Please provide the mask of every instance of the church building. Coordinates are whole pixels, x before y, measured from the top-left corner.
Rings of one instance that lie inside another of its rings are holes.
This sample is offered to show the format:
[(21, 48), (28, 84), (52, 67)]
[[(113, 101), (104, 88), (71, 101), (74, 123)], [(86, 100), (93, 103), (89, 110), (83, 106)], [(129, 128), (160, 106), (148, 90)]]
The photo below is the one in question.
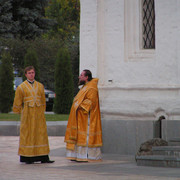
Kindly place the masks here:
[(99, 78), (99, 90), (103, 132), (103, 153), (135, 154), (141, 143), (153, 138), (162, 138), (166, 140), (180, 136), (180, 0), (80, 0), (81, 7), (80, 26), (80, 72), (84, 69), (90, 69), (94, 77)]

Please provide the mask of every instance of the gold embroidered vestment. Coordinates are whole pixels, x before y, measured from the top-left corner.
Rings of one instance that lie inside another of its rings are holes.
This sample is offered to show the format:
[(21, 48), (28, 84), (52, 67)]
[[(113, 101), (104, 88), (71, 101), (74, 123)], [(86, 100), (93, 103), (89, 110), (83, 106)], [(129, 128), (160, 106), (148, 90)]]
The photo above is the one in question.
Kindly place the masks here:
[(35, 156), (48, 155), (49, 153), (49, 147), (47, 131), (45, 116), (44, 114), (46, 106), (44, 88), (42, 84), (36, 81), (34, 81), (33, 87), (27, 80), (17, 87), (14, 100), (13, 108), (13, 112), (16, 113), (21, 113), (20, 135), (19, 148), (18, 154), (22, 156), (25, 156), (30, 157)]
[(102, 135), (101, 120), (99, 102), (98, 87), (97, 89), (98, 79), (94, 78), (82, 87), (74, 99), (68, 121), (67, 129), (66, 130), (65, 141), (67, 144), (66, 148), (70, 150), (74, 150), (75, 146), (75, 144), (78, 146), (87, 146), (87, 141), (88, 121), (88, 116), (90, 117), (89, 132), (88, 147), (101, 147), (102, 145)]

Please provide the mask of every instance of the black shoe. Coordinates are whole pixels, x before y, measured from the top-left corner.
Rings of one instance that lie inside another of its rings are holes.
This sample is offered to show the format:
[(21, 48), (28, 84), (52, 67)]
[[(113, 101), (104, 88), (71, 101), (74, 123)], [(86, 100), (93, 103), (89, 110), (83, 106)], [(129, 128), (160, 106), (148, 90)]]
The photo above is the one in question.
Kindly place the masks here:
[(72, 159), (69, 161), (76, 161), (76, 159)]
[(48, 160), (46, 161), (41, 161), (41, 163), (54, 163), (55, 161)]

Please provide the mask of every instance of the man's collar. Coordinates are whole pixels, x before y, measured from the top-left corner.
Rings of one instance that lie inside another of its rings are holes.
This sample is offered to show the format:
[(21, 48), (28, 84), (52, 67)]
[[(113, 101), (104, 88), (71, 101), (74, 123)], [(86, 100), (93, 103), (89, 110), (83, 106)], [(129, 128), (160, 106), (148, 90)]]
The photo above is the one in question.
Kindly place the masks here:
[(33, 84), (35, 80), (31, 81), (27, 79), (27, 81), (31, 84)]

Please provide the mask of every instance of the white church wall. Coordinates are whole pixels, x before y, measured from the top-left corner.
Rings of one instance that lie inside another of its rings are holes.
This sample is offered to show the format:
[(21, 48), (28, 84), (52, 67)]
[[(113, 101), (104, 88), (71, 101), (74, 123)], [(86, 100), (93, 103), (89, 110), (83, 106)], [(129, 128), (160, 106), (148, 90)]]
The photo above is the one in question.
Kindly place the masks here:
[(180, 56), (178, 55), (178, 51), (180, 51), (180, 49), (178, 49), (179, 35), (180, 22), (179, 21), (179, 13), (180, 7), (178, 7), (178, 2), (177, 0), (169, 1), (165, 0), (167, 1), (159, 0), (161, 1), (156, 1), (156, 52), (157, 58), (156, 56), (157, 66), (158, 67), (157, 71), (160, 71), (159, 76), (157, 76), (159, 83), (163, 83), (167, 85), (179, 85), (179, 61)]
[(82, 0), (80, 3), (81, 7), (81, 11), (80, 22), (81, 20), (80, 27), (80, 72), (84, 69), (89, 69), (91, 70), (93, 75), (96, 76), (97, 76), (97, 61), (98, 63), (97, 56), (98, 55), (97, 48), (97, 4), (97, 0), (90, 0), (92, 1), (86, 0)]
[[(155, 5), (156, 9), (156, 50), (144, 50), (139, 47), (140, 36), (139, 31), (140, 33), (140, 1), (136, 0), (116, 1), (118, 0), (110, 1), (104, 1), (104, 45), (105, 62), (104, 69), (104, 84), (100, 86), (102, 97), (102, 109), (104, 116), (109, 117), (107, 114), (112, 113), (119, 115), (113, 118), (120, 118), (122, 113), (122, 118), (132, 119), (134, 113), (134, 119), (147, 119), (151, 120), (156, 119), (156, 112), (161, 109), (173, 119), (170, 114), (177, 113), (172, 111), (172, 109), (178, 107), (180, 103), (177, 99), (177, 94), (179, 91), (178, 79), (177, 42), (177, 29), (178, 25), (177, 18), (176, 3), (171, 4), (171, 2), (157, 1)], [(126, 36), (131, 36), (131, 38), (137, 40), (126, 39)], [(137, 7), (137, 11), (131, 12), (131, 10), (136, 7)], [(172, 18), (167, 16), (173, 11)], [(135, 43), (135, 47), (128, 44)], [(126, 53), (128, 47), (128, 57)], [(176, 25), (173, 23), (177, 22)]]

